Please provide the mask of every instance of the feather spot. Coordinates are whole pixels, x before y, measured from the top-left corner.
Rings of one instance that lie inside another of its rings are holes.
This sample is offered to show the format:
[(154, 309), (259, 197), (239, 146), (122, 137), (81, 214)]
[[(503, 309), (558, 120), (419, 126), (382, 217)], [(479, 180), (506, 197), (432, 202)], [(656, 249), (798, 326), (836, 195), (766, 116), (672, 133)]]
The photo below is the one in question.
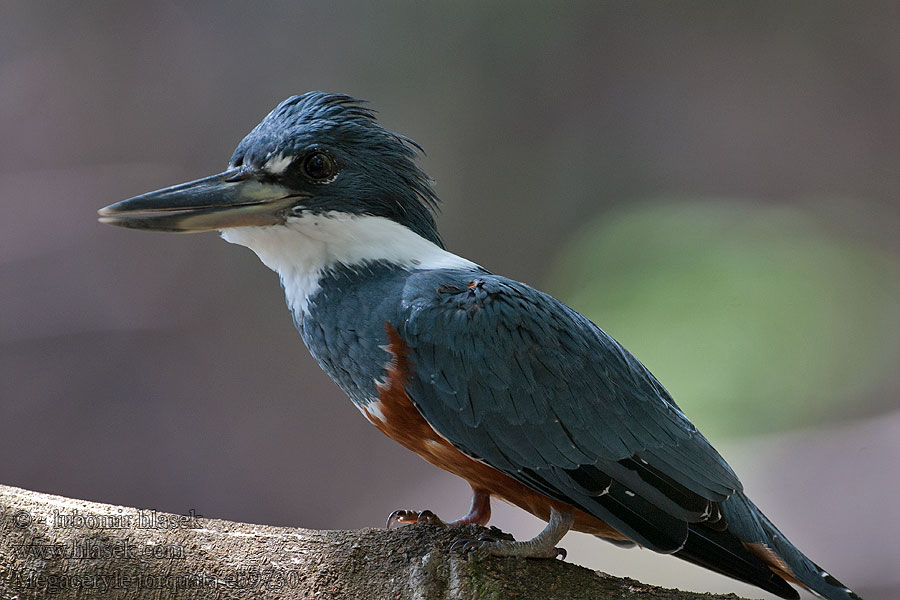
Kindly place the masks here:
[(374, 401), (364, 405), (360, 405), (360, 410), (369, 422), (375, 425), (386, 423), (386, 418), (384, 412), (384, 407), (380, 401)]

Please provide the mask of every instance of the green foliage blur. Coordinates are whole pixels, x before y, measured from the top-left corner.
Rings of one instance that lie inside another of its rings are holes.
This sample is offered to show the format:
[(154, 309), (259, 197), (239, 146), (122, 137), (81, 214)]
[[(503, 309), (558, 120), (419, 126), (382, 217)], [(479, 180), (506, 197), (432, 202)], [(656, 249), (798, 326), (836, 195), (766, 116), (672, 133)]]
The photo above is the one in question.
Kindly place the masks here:
[(684, 202), (658, 201), (612, 215), (603, 214), (583, 229), (561, 253), (551, 278), (550, 289), (622, 343), (655, 374), (693, 421), (712, 437), (739, 436), (811, 425), (896, 408), (877, 393), (887, 375), (900, 364), (900, 269), (895, 258), (867, 243), (835, 232), (797, 209), (720, 201)]

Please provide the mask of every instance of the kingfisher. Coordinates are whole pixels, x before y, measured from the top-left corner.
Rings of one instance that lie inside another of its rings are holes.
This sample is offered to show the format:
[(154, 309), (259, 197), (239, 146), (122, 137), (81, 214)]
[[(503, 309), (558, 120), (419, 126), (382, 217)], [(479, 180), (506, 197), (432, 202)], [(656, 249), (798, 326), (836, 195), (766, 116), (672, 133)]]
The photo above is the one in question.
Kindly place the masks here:
[(465, 541), (461, 548), (502, 556), (554, 558), (565, 552), (555, 546), (569, 530), (583, 531), (623, 547), (638, 546), (671, 555), (787, 598), (800, 598), (792, 583), (830, 600), (860, 600), (857, 595), (799, 551), (746, 496), (739, 478), (644, 365), (593, 322), (550, 295), (490, 271), (445, 249), (434, 219), (440, 202), (429, 178), (416, 162), (422, 148), (411, 139), (382, 127), (366, 103), (344, 94), (310, 92), (281, 101), (238, 145), (223, 173), (127, 199), (98, 210), (101, 222), (129, 228), (170, 232), (219, 231), (226, 241), (248, 247), (279, 276), (294, 323), (314, 359), (377, 429), (434, 465), (467, 480), (473, 491), (468, 514), (446, 523), (429, 511), (399, 510), (391, 514), (387, 523), (429, 523), (437, 525), (488, 524), (492, 497), (500, 498), (548, 522), (532, 540), (518, 541), (491, 535)]

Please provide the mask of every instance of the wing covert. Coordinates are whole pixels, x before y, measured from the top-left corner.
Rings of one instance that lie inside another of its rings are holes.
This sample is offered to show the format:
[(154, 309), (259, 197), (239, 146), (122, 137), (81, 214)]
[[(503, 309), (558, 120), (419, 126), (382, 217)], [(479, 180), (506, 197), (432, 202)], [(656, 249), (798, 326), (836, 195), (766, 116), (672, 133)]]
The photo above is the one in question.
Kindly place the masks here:
[(414, 375), (407, 387), (412, 401), (433, 428), (467, 455), (485, 462), (534, 489), (602, 518), (642, 545), (662, 551), (675, 551), (683, 544), (688, 522), (704, 522), (713, 527), (725, 527), (717, 506), (742, 486), (730, 467), (683, 414), (665, 390), (641, 363), (598, 327), (556, 299), (518, 282), (482, 272), (436, 271), (408, 278), (398, 331), (408, 346)]

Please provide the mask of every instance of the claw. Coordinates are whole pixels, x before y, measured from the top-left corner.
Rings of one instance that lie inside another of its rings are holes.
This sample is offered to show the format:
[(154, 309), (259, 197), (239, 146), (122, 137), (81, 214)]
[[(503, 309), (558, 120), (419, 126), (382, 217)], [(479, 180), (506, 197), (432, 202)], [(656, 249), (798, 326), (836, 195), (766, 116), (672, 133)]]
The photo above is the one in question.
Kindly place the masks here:
[(424, 510), (419, 513), (415, 523), (422, 524), (444, 526), (445, 524), (439, 517), (429, 510)]
[(497, 543), (498, 539), (485, 535), (476, 539), (468, 538), (461, 538), (454, 541), (449, 548), (450, 552), (459, 552), (466, 557), (488, 545)]
[(459, 551), (465, 555), (472, 551), (479, 542), (470, 538), (459, 538), (452, 543), (450, 547), (450, 552)]
[(392, 526), (397, 523), (415, 523), (419, 514), (417, 511), (403, 510), (394, 510), (388, 517), (386, 521), (386, 529), (391, 529)]
[(484, 547), (484, 543), (477, 540), (470, 540), (463, 546), (463, 551), (467, 554), (471, 554)]
[(556, 547), (558, 548), (555, 548), (557, 555), (557, 557), (564, 561), (567, 557), (567, 553), (566, 549), (561, 547)]
[(445, 523), (430, 510), (419, 511), (409, 510), (395, 510), (389, 516), (386, 521), (386, 528), (389, 529), (395, 524), (399, 523), (404, 524), (423, 524), (443, 526)]

